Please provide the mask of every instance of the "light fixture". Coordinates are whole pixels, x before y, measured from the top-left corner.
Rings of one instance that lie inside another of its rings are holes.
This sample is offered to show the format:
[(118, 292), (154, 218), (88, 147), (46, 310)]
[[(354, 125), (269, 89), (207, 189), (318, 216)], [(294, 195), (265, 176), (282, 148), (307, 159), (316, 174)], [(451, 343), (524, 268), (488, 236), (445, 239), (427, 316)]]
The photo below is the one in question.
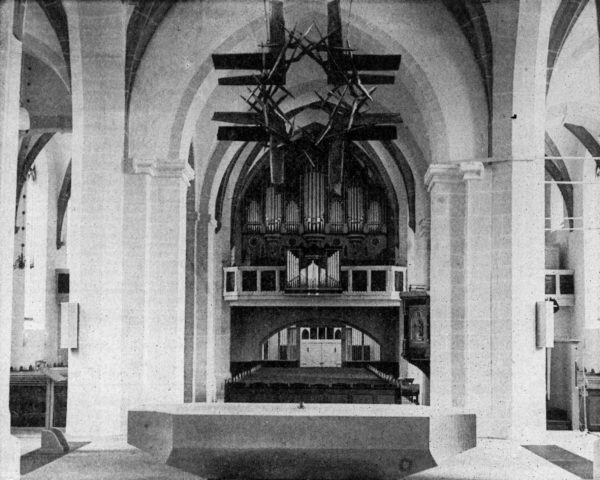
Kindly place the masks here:
[(26, 260), (24, 254), (24, 243), (22, 243), (21, 246), (21, 252), (17, 257), (13, 265), (13, 269), (24, 269), (26, 265)]

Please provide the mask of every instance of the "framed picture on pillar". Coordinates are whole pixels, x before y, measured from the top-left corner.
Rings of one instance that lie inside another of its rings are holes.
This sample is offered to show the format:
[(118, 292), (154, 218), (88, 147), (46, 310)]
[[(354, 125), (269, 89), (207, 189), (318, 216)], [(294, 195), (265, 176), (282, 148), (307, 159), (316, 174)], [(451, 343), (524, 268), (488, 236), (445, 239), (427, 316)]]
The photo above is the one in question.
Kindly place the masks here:
[(409, 337), (412, 345), (422, 343), (424, 344), (429, 343), (429, 309), (427, 305), (414, 305), (408, 307), (409, 325)]

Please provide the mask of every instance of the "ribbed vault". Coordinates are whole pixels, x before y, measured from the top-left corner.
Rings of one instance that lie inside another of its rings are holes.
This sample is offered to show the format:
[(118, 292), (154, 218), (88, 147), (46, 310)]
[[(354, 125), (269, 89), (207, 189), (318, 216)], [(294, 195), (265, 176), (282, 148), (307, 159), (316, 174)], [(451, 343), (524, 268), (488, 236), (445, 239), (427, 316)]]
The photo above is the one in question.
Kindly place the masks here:
[(70, 48), (68, 22), (67, 15), (61, 0), (37, 0), (38, 4), (44, 12), (58, 39), (66, 66), (69, 79), (70, 81), (71, 75)]

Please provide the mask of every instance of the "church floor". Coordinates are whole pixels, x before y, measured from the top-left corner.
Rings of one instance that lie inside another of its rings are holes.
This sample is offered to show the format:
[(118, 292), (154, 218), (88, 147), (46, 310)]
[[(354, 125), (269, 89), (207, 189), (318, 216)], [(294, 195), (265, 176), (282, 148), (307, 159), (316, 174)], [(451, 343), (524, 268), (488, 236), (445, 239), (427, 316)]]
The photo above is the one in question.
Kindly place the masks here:
[[(121, 437), (111, 439), (93, 440), (74, 451), (34, 470), (22, 476), (23, 480), (51, 480), (55, 479), (76, 480), (191, 480), (201, 478), (194, 475), (180, 471), (155, 461), (152, 457), (130, 446)], [(512, 480), (516, 479), (549, 480), (576, 480), (587, 477), (574, 475), (516, 443), (502, 440), (488, 439), (479, 439), (477, 447), (465, 452), (437, 467), (408, 477), (412, 480)], [(599, 437), (576, 432), (547, 432), (541, 437), (529, 439), (523, 444), (540, 445), (552, 445), (589, 460), (593, 459), (593, 443)], [(33, 431), (15, 431), (16, 436), (21, 440), (22, 454), (34, 451), (40, 446), (40, 433)], [(553, 447), (550, 452), (561, 450)]]

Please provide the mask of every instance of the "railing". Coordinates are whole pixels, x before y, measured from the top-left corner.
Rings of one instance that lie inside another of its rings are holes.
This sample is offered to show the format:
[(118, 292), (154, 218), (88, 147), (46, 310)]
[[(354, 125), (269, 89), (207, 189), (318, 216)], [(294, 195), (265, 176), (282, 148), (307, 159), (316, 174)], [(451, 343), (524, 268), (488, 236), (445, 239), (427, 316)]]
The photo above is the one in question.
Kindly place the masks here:
[[(332, 284), (336, 283), (335, 290), (324, 288), (319, 290), (309, 289), (301, 293), (311, 296), (317, 293), (340, 297), (352, 298), (400, 300), (400, 293), (407, 290), (406, 267), (394, 266), (341, 266), (340, 281), (328, 278)], [(298, 292), (294, 292), (287, 287), (294, 287), (296, 278), (291, 281), (291, 285), (287, 285), (285, 266), (263, 266), (259, 267), (245, 266), (224, 268), (223, 295), (225, 300), (231, 301), (242, 300), (293, 297), (301, 297)]]
[(226, 380), (226, 383), (239, 382), (240, 382), (246, 378), (262, 368), (261, 364), (258, 365), (256, 365), (249, 369), (239, 373), (234, 376), (233, 375), (231, 379)]
[(418, 399), (420, 390), (419, 385), (412, 384), (412, 379), (404, 379), (396, 378), (392, 375), (384, 373), (369, 364), (366, 368), (382, 380), (395, 387), (400, 389), (400, 399), (399, 403), (402, 403), (402, 397), (407, 398), (411, 403), (420, 404)]
[(573, 306), (574, 304), (575, 293), (574, 286), (574, 270), (547, 269), (545, 272), (545, 294), (547, 299), (553, 298), (558, 302), (559, 306)]

